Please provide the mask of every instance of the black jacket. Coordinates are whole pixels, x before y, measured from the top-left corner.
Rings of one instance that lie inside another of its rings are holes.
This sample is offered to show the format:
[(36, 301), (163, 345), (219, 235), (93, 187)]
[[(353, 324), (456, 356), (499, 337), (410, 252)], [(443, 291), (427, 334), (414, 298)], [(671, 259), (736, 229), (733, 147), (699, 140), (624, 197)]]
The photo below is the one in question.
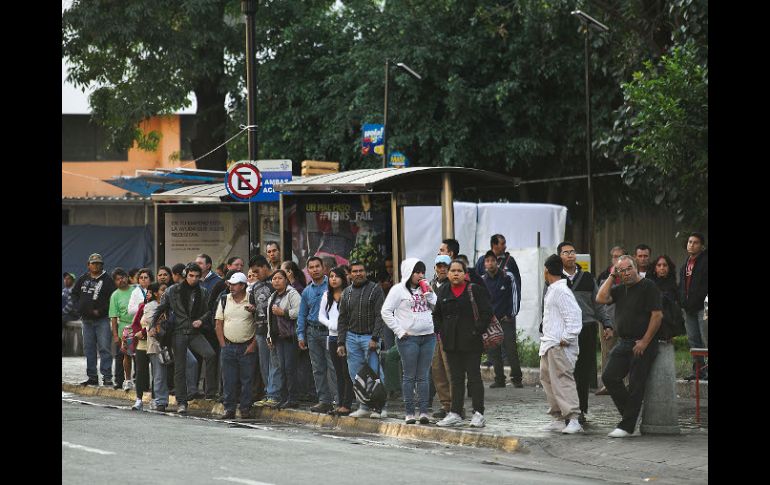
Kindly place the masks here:
[(686, 291), (686, 274), (688, 257), (681, 266), (680, 270), (679, 291), (681, 304), (687, 313), (694, 314), (704, 309), (704, 300), (708, 293), (708, 253), (705, 249), (701, 254), (697, 256), (693, 270), (691, 283), (688, 291)]
[(206, 289), (198, 285), (190, 291), (189, 302), (182, 302), (181, 285), (187, 285), (186, 281), (171, 286), (166, 290), (156, 311), (152, 318), (151, 325), (154, 326), (159, 315), (170, 309), (173, 313), (173, 328), (169, 329), (174, 333), (180, 332), (184, 334), (196, 334), (201, 333), (202, 327), (197, 329), (192, 326), (192, 322), (196, 320), (200, 320), (205, 324), (210, 324), (210, 319), (211, 313), (208, 306), (208, 293)]
[(432, 315), (436, 332), (441, 334), (443, 350), (453, 352), (484, 352), (481, 334), (485, 332), (489, 325), (493, 312), (487, 293), (479, 285), (469, 284), (479, 311), (479, 321), (476, 322), (467, 287), (460, 297), (456, 297), (451, 290), (451, 285), (448, 281), (438, 291), (436, 305)]
[(74, 307), (82, 319), (93, 319), (107, 317), (109, 312), (110, 297), (116, 288), (113, 279), (104, 271), (96, 278), (92, 278), (88, 272), (80, 276), (73, 286), (71, 294)]

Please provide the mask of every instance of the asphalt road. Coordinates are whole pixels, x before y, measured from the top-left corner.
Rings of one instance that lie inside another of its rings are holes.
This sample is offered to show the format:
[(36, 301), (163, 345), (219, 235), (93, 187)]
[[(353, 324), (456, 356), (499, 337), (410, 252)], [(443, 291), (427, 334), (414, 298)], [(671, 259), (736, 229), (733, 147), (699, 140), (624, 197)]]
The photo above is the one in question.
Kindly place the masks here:
[[(267, 484), (394, 484), (398, 483), (429, 484), (505, 484), (543, 484), (628, 483), (628, 477), (608, 475), (595, 467), (581, 467), (538, 450), (527, 453), (508, 453), (485, 449), (389, 439), (381, 436), (353, 436), (335, 431), (289, 425), (225, 422), (202, 417), (130, 411), (128, 403), (96, 398), (84, 398), (62, 394), (62, 484), (91, 484), (115, 482), (192, 484), (233, 483), (262, 485)], [(639, 484), (639, 476), (630, 482)]]

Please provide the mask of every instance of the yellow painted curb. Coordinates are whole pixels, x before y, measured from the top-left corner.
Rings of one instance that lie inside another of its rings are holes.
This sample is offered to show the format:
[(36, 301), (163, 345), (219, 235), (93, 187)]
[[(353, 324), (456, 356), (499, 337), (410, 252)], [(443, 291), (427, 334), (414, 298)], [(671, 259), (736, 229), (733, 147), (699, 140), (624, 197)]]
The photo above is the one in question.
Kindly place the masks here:
[[(522, 451), (518, 437), (493, 434), (475, 431), (440, 428), (433, 426), (407, 425), (399, 422), (347, 417), (338, 417), (301, 410), (290, 409), (278, 410), (265, 407), (253, 406), (252, 411), (252, 418), (284, 423), (309, 425), (317, 427), (336, 428), (352, 432), (377, 434), (394, 438), (427, 441), (444, 444), (491, 448), (511, 452)], [(135, 392), (125, 391), (102, 387), (84, 386), (62, 383), (62, 391), (89, 396), (100, 396), (135, 401)], [(224, 412), (223, 404), (215, 402), (200, 400), (193, 400), (188, 403), (188, 408), (207, 411), (213, 414), (220, 414)], [(174, 396), (169, 396), (169, 405), (177, 405)], [(143, 401), (149, 403), (149, 393), (145, 393)]]

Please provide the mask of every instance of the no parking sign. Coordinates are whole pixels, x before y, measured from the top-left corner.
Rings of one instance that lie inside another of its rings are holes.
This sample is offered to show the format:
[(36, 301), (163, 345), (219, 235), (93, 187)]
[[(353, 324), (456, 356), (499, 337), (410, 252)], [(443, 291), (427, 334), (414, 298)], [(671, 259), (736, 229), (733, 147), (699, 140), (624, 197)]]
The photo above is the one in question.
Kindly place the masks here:
[(260, 172), (256, 165), (252, 162), (240, 162), (231, 166), (228, 170), (225, 182), (225, 186), (230, 196), (239, 201), (252, 201), (259, 193), (262, 181), (262, 177)]

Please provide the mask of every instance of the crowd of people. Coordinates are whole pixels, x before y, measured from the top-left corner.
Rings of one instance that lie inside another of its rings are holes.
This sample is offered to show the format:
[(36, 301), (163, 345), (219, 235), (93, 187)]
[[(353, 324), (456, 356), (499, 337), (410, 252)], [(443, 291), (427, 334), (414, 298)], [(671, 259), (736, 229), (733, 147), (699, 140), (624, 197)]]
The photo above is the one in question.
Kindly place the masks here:
[[(521, 275), (515, 258), (507, 251), (505, 237), (497, 233), (490, 238), (490, 249), (471, 267), (455, 239), (442, 240), (433, 263), (434, 279), (426, 281), (426, 262), (412, 257), (400, 262), (400, 282), (393, 282), (393, 260), (371, 280), (365, 263), (354, 260), (344, 267), (316, 256), (308, 258), (304, 272), (293, 260), (282, 260), (278, 243), (268, 242), (264, 253), (248, 260), (234, 256), (214, 270), (211, 257), (201, 253), (194, 262), (157, 268), (115, 269), (107, 275), (101, 254), (88, 257), (88, 271), (80, 277), (65, 272), (62, 296), (62, 322), (81, 318), (88, 386), (109, 386), (137, 393), (133, 409), (142, 410), (144, 392), (152, 392), (151, 408), (165, 412), (171, 394), (176, 396), (177, 413), (184, 414), (191, 399), (211, 399), (223, 402), (225, 419), (250, 417), (253, 405), (296, 409), (302, 399), (315, 402), (310, 411), (335, 415), (379, 419), (387, 417), (388, 402), (373, 404), (356, 398), (355, 387), (365, 366), (384, 383), (382, 352), (397, 346), (401, 364), (401, 388), (406, 424), (462, 425), (470, 417), (470, 427), (485, 427), (484, 387), (481, 378), (481, 356), (486, 352), (496, 375), (490, 388), (505, 387), (504, 359), (509, 360), (511, 385), (523, 388), (516, 336), (516, 319), (521, 303)], [(553, 421), (543, 429), (571, 434), (581, 432), (588, 410), (589, 389), (597, 387), (596, 341), (601, 345), (602, 386), (595, 394), (610, 394), (623, 418), (610, 437), (624, 437), (633, 433), (658, 342), (686, 333), (691, 347), (707, 347), (707, 324), (702, 311), (708, 288), (708, 261), (704, 235), (692, 232), (687, 243), (688, 256), (677, 279), (674, 261), (666, 254), (651, 260), (651, 248), (640, 243), (631, 257), (621, 246), (610, 249), (611, 265), (596, 278), (576, 263), (576, 245), (565, 240), (544, 263), (543, 317), (540, 332), (540, 375)], [(485, 336), (491, 321), (502, 328), (502, 344), (485, 349)], [(703, 379), (709, 378), (703, 359), (693, 361)], [(472, 400), (472, 411), (465, 415), (465, 392)], [(435, 394), (441, 407), (429, 414)]]

